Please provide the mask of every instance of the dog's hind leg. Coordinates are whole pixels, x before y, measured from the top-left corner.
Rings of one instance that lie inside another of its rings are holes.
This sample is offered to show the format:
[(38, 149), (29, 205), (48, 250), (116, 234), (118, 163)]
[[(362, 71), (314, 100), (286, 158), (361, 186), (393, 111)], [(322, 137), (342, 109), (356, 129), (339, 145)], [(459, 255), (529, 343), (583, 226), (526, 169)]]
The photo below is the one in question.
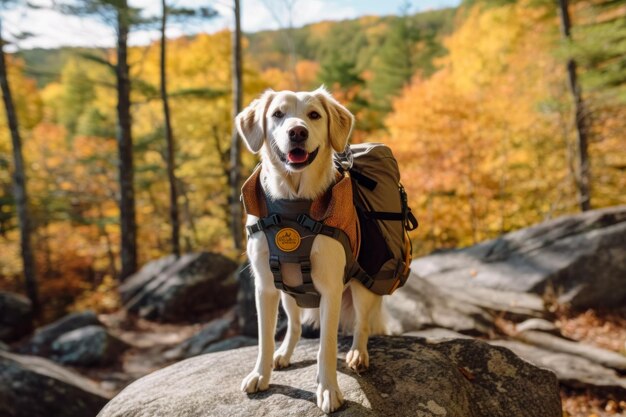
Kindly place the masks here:
[(346, 362), (348, 366), (358, 372), (369, 368), (369, 356), (367, 346), (369, 336), (372, 331), (372, 321), (379, 318), (373, 316), (378, 315), (381, 311), (381, 305), (382, 297), (373, 293), (366, 288), (358, 281), (352, 280), (350, 284), (350, 289), (352, 293), (354, 312), (355, 316), (352, 345), (346, 357)]
[(286, 293), (282, 292), (281, 295), (281, 301), (288, 318), (288, 326), (286, 336), (278, 350), (274, 354), (274, 369), (284, 368), (289, 366), (291, 357), (296, 345), (300, 338), (302, 329), (301, 328), (300, 310), (294, 298)]

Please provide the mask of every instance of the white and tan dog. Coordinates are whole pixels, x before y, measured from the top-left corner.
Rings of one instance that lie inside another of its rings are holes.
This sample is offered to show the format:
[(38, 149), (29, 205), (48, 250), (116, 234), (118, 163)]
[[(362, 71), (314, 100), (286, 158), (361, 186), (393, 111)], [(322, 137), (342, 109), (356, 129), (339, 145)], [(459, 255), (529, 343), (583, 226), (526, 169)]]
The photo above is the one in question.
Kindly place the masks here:
[[(257, 311), (259, 324), (259, 354), (254, 370), (243, 380), (241, 389), (248, 393), (266, 390), (269, 386), (272, 369), (287, 367), (301, 333), (301, 320), (320, 323), (320, 346), (318, 356), (317, 405), (326, 413), (337, 410), (344, 401), (337, 382), (337, 335), (341, 317), (342, 328), (354, 331), (353, 342), (345, 360), (351, 368), (358, 370), (369, 367), (367, 345), (369, 334), (383, 332), (382, 297), (371, 292), (353, 278), (344, 289), (343, 278), (346, 257), (342, 246), (337, 240), (321, 234), (316, 236), (311, 250), (312, 280), (321, 297), (319, 310), (300, 309), (292, 297), (276, 289), (269, 263), (269, 248), (264, 234), (257, 233), (249, 237), (247, 248), (248, 255), (255, 278)], [(344, 151), (354, 124), (354, 116), (322, 87), (314, 92), (267, 91), (236, 117), (237, 129), (251, 152), (262, 154), (261, 183), (267, 195), (276, 199), (314, 199), (324, 193), (336, 181), (332, 153)], [(274, 341), (279, 295), (288, 317), (287, 335), (278, 350), (274, 353)], [(294, 286), (302, 282), (299, 264), (283, 264), (281, 272), (287, 285)], [(247, 226), (258, 222), (257, 217), (248, 215)]]

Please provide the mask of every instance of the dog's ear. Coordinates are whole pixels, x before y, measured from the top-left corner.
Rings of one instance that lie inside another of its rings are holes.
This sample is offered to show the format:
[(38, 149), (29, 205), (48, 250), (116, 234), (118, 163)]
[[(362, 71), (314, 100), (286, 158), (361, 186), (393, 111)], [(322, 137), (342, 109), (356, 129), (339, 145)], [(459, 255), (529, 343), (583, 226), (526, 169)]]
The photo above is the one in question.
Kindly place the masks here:
[(330, 142), (333, 149), (337, 152), (343, 152), (354, 127), (354, 117), (351, 112), (337, 101), (332, 96), (323, 86), (312, 92), (321, 102), (328, 116), (328, 129)]
[(266, 135), (266, 125), (265, 114), (275, 94), (274, 90), (267, 90), (258, 98), (252, 101), (250, 105), (240, 112), (236, 117), (235, 121), (236, 127), (239, 133), (247, 147), (252, 153), (258, 153), (262, 146)]

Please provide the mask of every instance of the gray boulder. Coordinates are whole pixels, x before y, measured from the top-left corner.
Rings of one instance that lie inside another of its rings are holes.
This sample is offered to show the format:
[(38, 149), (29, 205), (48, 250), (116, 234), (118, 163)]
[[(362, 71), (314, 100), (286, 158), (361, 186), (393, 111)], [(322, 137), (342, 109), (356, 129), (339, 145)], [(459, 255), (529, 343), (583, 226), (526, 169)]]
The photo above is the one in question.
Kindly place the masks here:
[(122, 300), (128, 311), (150, 320), (169, 322), (186, 321), (195, 321), (203, 314), (235, 305), (237, 284), (233, 276), (237, 263), (219, 254), (203, 252), (199, 253), (186, 254), (177, 259), (170, 256), (147, 264), (136, 274), (128, 278), (119, 288)]
[[(432, 417), (450, 416), (459, 417), (558, 417), (562, 414), (557, 380), (551, 372), (540, 369), (520, 359), (507, 349), (498, 348), (476, 340), (452, 340), (429, 344), (425, 339), (406, 337), (378, 337), (370, 340), (371, 368), (359, 376), (340, 362), (337, 378), (347, 403), (333, 416), (409, 416)], [(290, 368), (274, 372), (269, 390), (248, 396), (239, 390), (241, 381), (254, 365), (258, 348), (253, 347), (195, 357), (160, 370), (133, 383), (106, 405), (98, 417), (114, 417), (165, 416), (169, 417), (278, 415), (319, 416), (324, 414), (316, 407), (316, 371), (317, 341), (302, 340), (297, 348)], [(351, 340), (343, 337), (340, 341), (341, 361)]]
[[(251, 339), (256, 339), (258, 336), (258, 326), (255, 296), (255, 286), (253, 273), (248, 260), (237, 269), (236, 276), (238, 284), (236, 315), (240, 334)], [(281, 303), (279, 307), (276, 335), (280, 338), (285, 334), (287, 327), (287, 317)], [(307, 333), (308, 327), (303, 325), (303, 337), (308, 337)], [(311, 337), (319, 338), (319, 330), (316, 335)]]
[(149, 284), (154, 278), (169, 268), (175, 263), (177, 259), (175, 255), (170, 255), (149, 262), (143, 265), (141, 269), (130, 277), (126, 279), (120, 289), (120, 294), (124, 302), (128, 301), (139, 294), (145, 286)]
[(412, 270), (435, 285), (442, 287), (455, 288), (462, 292), (469, 288), (486, 288), (496, 290), (519, 292), (528, 292), (540, 295), (552, 290), (557, 294), (559, 303), (568, 303), (575, 308), (623, 306), (626, 302), (626, 206), (617, 206), (558, 218), (527, 228), (466, 248), (435, 254), (417, 259), (412, 263)]
[(237, 295), (237, 309), (238, 323), (241, 334), (247, 336), (256, 338), (258, 333), (257, 320), (257, 316), (255, 300), (254, 277), (248, 260), (237, 269), (236, 276), (239, 287)]
[(235, 336), (215, 343), (211, 345), (204, 349), (202, 353), (212, 353), (219, 352), (236, 349), (244, 347), (252, 346), (256, 346), (258, 343), (258, 339), (240, 335), (241, 336)]
[(18, 294), (0, 291), (0, 341), (14, 341), (28, 334), (32, 329), (32, 304), (27, 298)]
[(194, 357), (204, 352), (210, 346), (222, 340), (233, 325), (234, 320), (234, 316), (231, 312), (224, 317), (213, 320), (206, 325), (203, 329), (191, 337), (165, 353), (165, 356), (170, 359), (176, 359)]
[(579, 389), (589, 389), (604, 392), (613, 392), (620, 398), (626, 398), (626, 378), (615, 371), (602, 365), (595, 359), (567, 352), (561, 352), (513, 340), (497, 340), (488, 342), (493, 345), (505, 347), (511, 350), (521, 357), (537, 366), (553, 371), (563, 385)]
[(30, 340), (19, 349), (21, 353), (38, 355), (48, 357), (52, 354), (52, 343), (64, 334), (83, 327), (94, 325), (102, 326), (102, 324), (93, 311), (85, 311), (78, 313), (74, 313), (66, 316), (59, 320), (38, 329)]
[(97, 414), (109, 399), (108, 395), (93, 382), (42, 358), (12, 354), (0, 351), (0, 416), (7, 417), (92, 417)]
[(51, 358), (57, 362), (64, 364), (79, 366), (96, 366), (109, 365), (115, 363), (123, 352), (130, 347), (127, 344), (115, 337), (109, 334), (107, 330), (101, 326), (91, 325), (68, 332), (62, 335), (52, 343), (52, 353)]

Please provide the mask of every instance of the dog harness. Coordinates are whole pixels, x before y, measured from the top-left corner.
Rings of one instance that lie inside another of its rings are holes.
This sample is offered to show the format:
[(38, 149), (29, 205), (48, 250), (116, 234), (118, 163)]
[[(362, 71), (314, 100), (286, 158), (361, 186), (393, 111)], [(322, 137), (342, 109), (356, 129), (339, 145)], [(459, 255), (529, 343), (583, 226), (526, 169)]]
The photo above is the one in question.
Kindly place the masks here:
[[(247, 226), (248, 236), (261, 232), (265, 234), (269, 248), (269, 264), (277, 288), (294, 297), (299, 307), (310, 308), (319, 307), (320, 295), (314, 286), (311, 277), (311, 262), (310, 257), (313, 241), (317, 235), (322, 234), (337, 240), (341, 243), (346, 255), (346, 266), (344, 272), (344, 285), (352, 277), (359, 279), (369, 288), (372, 284), (371, 279), (359, 266), (356, 261), (359, 249), (359, 224), (353, 201), (351, 177), (337, 172), (336, 183), (320, 197), (314, 200), (305, 200), (273, 199), (264, 192), (260, 177), (261, 167), (259, 166), (243, 185), (241, 198), (247, 214), (260, 218), (255, 224)], [(281, 265), (286, 263), (299, 264), (302, 276), (302, 284), (295, 286), (288, 286), (282, 278)]]

